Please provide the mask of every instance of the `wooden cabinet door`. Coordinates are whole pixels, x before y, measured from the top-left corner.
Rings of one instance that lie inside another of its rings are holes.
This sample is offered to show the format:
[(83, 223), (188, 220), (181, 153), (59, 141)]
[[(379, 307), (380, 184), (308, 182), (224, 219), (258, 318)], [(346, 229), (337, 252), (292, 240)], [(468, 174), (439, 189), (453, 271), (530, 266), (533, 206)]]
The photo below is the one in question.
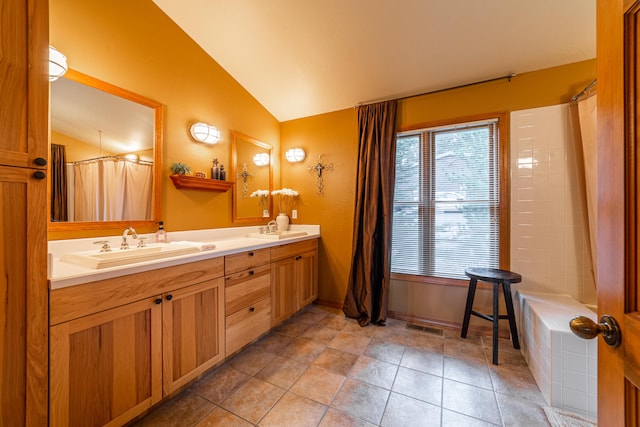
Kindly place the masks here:
[(223, 360), (225, 355), (224, 326), (224, 279), (220, 277), (180, 289), (164, 295), (163, 308), (163, 335), (164, 395), (168, 395), (205, 371)]
[(47, 395), (48, 373), (48, 319), (46, 261), (47, 242), (46, 229), (46, 180), (33, 178), (34, 170), (0, 166), (0, 264), (0, 425), (28, 425), (40, 426), (46, 424), (48, 399)]
[(48, 158), (48, 33), (48, 2), (33, 0), (2, 0), (0, 11), (0, 26), (2, 33), (0, 40), (0, 95), (0, 115), (2, 122), (0, 129), (0, 164), (13, 166), (46, 169), (46, 162)]
[(313, 302), (317, 297), (318, 292), (317, 285), (317, 252), (308, 252), (302, 255), (296, 257), (296, 262), (298, 294), (298, 310)]
[(297, 287), (296, 262), (295, 257), (291, 257), (275, 262), (271, 263), (271, 274), (272, 284), (271, 297), (272, 301), (271, 320), (271, 326), (274, 327), (295, 313), (297, 308)]
[(143, 300), (56, 325), (50, 328), (50, 426), (120, 426), (146, 410), (162, 398), (162, 357), (161, 300), (153, 298)]

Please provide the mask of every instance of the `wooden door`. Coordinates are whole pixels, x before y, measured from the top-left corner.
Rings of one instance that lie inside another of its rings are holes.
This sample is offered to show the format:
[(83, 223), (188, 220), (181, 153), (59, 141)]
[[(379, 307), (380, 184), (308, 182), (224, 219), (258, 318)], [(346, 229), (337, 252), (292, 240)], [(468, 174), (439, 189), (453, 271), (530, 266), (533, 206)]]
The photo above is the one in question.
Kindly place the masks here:
[(162, 304), (163, 332), (163, 367), (164, 396), (168, 395), (223, 360), (225, 356), (224, 325), (224, 279), (220, 277), (174, 291), (163, 295), (164, 299)]
[(45, 425), (47, 420), (48, 348), (48, 322), (46, 262), (46, 179), (35, 179), (33, 169), (6, 167), (0, 166), (0, 255), (0, 426), (29, 425), (38, 426)]
[(121, 426), (145, 411), (162, 398), (162, 359), (161, 301), (153, 297), (52, 326), (50, 330), (50, 426)]
[(271, 263), (271, 270), (272, 285), (271, 296), (272, 303), (271, 318), (271, 327), (274, 327), (295, 313), (297, 305), (296, 278), (296, 262), (295, 257), (290, 257)]
[(298, 309), (299, 309), (313, 302), (317, 297), (317, 251), (312, 252), (308, 252), (300, 256), (296, 257), (297, 271), (298, 295)]
[(640, 201), (638, 139), (638, 127), (640, 123), (637, 107), (640, 93), (639, 80), (640, 1), (622, 0), (597, 0), (598, 145), (598, 307), (599, 315), (609, 314), (615, 318), (621, 327), (622, 344), (615, 348), (608, 345), (600, 338), (598, 345), (598, 419), (601, 426), (637, 426), (640, 422), (638, 410), (640, 379), (640, 316), (639, 307), (640, 289), (638, 285), (639, 275), (638, 205)]

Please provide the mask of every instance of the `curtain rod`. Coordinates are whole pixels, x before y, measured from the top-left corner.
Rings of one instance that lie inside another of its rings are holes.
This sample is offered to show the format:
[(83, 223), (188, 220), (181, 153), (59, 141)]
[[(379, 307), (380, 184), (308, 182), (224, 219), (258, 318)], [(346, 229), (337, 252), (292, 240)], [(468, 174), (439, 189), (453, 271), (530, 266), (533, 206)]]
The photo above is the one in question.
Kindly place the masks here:
[(571, 100), (571, 101), (575, 102), (576, 101), (585, 94), (589, 92), (596, 84), (597, 83), (597, 79), (595, 79), (581, 91), (577, 94), (572, 97)]
[[(98, 160), (110, 160), (110, 159), (118, 161), (122, 160), (123, 161), (133, 161), (125, 158), (125, 157), (115, 155), (111, 155), (109, 156), (102, 156), (93, 158), (85, 159), (77, 161), (69, 162), (67, 163), (77, 164), (95, 161)], [(135, 163), (148, 164), (153, 165), (153, 161), (141, 160), (140, 159)]]
[(376, 101), (368, 101), (357, 104), (354, 108), (366, 105), (374, 104), (380, 102), (391, 100), (401, 100), (443, 92), (451, 90), (463, 88), (495, 81), (507, 79), (510, 81), (518, 75), (515, 73), (510, 73), (510, 74), (503, 76), (493, 78), (459, 85), (441, 89), (409, 95), (401, 97), (395, 98), (384, 99)]

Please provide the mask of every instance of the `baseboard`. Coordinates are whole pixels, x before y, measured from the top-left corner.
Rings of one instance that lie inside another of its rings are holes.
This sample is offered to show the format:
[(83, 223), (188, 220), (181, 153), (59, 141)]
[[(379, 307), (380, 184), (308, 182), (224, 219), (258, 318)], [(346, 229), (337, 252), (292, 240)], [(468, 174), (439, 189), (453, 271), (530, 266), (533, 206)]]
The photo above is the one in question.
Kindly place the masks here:
[(330, 300), (315, 299), (314, 304), (321, 305), (329, 307), (338, 309), (342, 309), (343, 308), (343, 304), (344, 303)]
[[(462, 327), (461, 323), (445, 321), (440, 319), (436, 319), (393, 311), (388, 311), (388, 317), (391, 318), (422, 326), (446, 328), (460, 331)], [(490, 322), (487, 322), (487, 326), (483, 326), (469, 325), (468, 334), (484, 336), (493, 336), (493, 330)], [(499, 338), (510, 339), (510, 331), (501, 327), (498, 334)]]

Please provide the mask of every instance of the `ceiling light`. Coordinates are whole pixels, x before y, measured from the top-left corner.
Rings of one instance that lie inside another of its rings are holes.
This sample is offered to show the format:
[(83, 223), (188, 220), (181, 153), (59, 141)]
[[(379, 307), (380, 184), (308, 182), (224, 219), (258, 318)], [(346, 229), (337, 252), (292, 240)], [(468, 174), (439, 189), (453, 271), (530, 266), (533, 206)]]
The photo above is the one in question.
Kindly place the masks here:
[(214, 126), (209, 125), (204, 123), (199, 122), (191, 125), (190, 128), (190, 133), (194, 140), (201, 142), (210, 144), (214, 144), (218, 142), (220, 138), (220, 131)]
[(53, 46), (49, 46), (49, 81), (51, 82), (56, 80), (60, 77), (64, 75), (68, 70), (67, 60), (65, 55), (60, 52), (55, 48)]
[(305, 159), (306, 155), (305, 151), (301, 148), (292, 148), (288, 150), (287, 150), (285, 154), (287, 161), (292, 162), (299, 162)]

